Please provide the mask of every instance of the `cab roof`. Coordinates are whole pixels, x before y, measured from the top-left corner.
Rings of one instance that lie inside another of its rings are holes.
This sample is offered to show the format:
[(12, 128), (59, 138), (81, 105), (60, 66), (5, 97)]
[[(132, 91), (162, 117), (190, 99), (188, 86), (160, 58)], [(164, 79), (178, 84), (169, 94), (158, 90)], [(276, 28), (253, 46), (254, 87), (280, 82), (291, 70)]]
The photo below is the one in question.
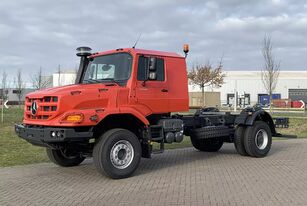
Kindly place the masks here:
[(112, 53), (127, 52), (133, 54), (142, 54), (146, 55), (161, 56), (177, 58), (184, 58), (184, 57), (174, 52), (166, 52), (162, 51), (148, 50), (143, 49), (125, 48), (118, 48), (120, 49), (106, 51), (102, 52), (98, 52), (91, 55), (91, 57), (95, 57), (103, 55), (112, 54)]

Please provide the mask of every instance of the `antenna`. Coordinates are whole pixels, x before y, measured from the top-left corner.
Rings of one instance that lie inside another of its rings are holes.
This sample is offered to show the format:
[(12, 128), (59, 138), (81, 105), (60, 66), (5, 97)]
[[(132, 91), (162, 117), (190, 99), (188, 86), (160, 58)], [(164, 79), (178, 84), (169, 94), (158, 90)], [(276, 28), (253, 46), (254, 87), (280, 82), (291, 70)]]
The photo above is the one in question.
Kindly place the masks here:
[(132, 48), (135, 49), (136, 46), (141, 37), (142, 34), (140, 33), (135, 43)]

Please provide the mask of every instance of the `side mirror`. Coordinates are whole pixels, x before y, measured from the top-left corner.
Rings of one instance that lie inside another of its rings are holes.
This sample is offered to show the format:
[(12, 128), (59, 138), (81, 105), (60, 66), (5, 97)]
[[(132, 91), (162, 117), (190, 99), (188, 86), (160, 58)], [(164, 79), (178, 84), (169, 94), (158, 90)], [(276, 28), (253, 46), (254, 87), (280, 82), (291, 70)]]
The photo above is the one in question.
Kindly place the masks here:
[(149, 71), (155, 71), (156, 69), (156, 58), (154, 57), (150, 57), (149, 60), (149, 66), (148, 64), (149, 68)]
[(151, 80), (155, 80), (157, 79), (156, 66), (157, 58), (155, 57), (143, 57), (142, 60), (144, 64), (145, 68), (144, 76), (144, 80), (142, 84), (144, 87), (145, 85), (146, 81)]
[(156, 71), (156, 64), (157, 60), (156, 57), (148, 57), (147, 60), (146, 75), (145, 81), (148, 80), (156, 80), (157, 76)]
[(157, 76), (157, 73), (155, 72), (149, 72), (148, 79), (151, 80), (156, 80)]

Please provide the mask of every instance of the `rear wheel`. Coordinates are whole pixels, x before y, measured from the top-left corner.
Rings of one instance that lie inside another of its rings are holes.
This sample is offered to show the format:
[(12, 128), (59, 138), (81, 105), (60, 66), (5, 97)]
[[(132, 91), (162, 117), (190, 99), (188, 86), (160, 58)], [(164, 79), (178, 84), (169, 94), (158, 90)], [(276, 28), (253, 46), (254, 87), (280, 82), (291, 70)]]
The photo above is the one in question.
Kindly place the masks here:
[(245, 149), (248, 154), (253, 157), (263, 157), (267, 155), (271, 148), (272, 140), (272, 136), (271, 131), (269, 127), (266, 122), (260, 121), (256, 121), (253, 126), (248, 126), (246, 129), (244, 137), (244, 143)]
[(77, 166), (78, 165), (84, 161), (85, 157), (83, 157), (79, 154), (70, 154), (70, 155), (66, 153), (62, 150), (58, 150), (47, 148), (46, 151), (48, 158), (54, 163), (60, 166), (67, 167)]
[(247, 156), (248, 154), (245, 149), (244, 142), (244, 136), (246, 128), (247, 127), (241, 126), (237, 126), (237, 128), (235, 130), (234, 139), (234, 143), (236, 150), (239, 154), (243, 156)]
[(193, 147), (200, 151), (211, 152), (216, 152), (221, 148), (223, 144), (223, 140), (218, 139), (214, 138), (208, 139), (199, 139), (197, 138), (193, 135), (191, 135), (191, 140)]
[(129, 131), (124, 129), (111, 129), (102, 135), (94, 147), (93, 154), (93, 158), (95, 166), (100, 173), (105, 174), (114, 179), (125, 178), (130, 176), (137, 168), (140, 162), (141, 156), (141, 147), (140, 142), (136, 136), (136, 135)]

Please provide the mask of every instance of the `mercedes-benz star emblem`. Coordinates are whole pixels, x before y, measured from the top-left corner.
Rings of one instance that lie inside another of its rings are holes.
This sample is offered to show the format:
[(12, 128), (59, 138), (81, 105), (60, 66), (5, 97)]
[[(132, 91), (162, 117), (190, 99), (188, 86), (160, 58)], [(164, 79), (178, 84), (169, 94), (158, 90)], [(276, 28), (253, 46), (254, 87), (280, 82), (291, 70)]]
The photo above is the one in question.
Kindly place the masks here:
[(38, 107), (37, 106), (37, 102), (33, 102), (31, 106), (31, 111), (32, 115), (36, 115)]

